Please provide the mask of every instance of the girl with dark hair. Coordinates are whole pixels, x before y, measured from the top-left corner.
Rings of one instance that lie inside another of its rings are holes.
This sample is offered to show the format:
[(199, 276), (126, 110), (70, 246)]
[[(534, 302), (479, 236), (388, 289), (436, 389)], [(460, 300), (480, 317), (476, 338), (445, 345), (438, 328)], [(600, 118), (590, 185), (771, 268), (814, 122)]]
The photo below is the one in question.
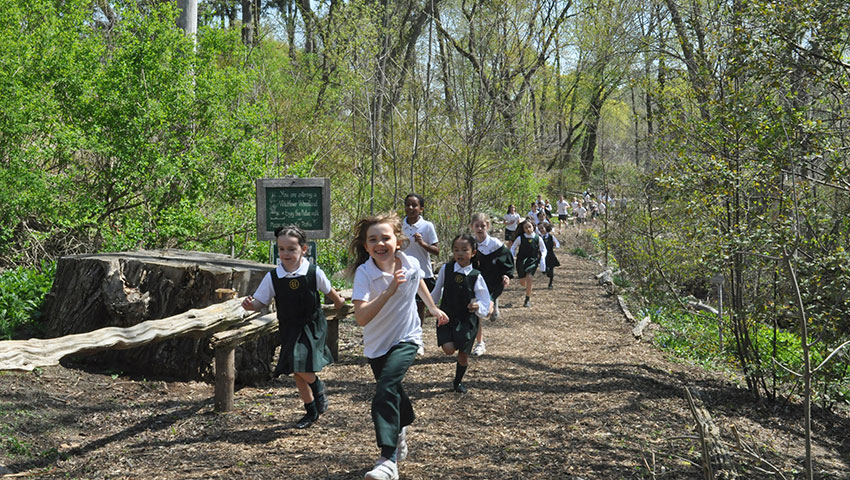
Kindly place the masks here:
[(452, 252), (453, 260), (443, 265), (439, 273), (434, 289), (431, 294), (435, 303), (440, 301), (440, 307), (448, 314), (449, 322), (443, 325), (437, 325), (437, 341), (445, 354), (450, 355), (457, 353), (457, 361), (453, 387), (454, 391), (465, 394), (467, 390), (462, 382), (477, 333), (480, 320), (490, 313), (490, 299), (486, 284), (480, 272), (472, 267), (471, 262), (477, 251), (477, 243), (474, 237), (468, 234), (457, 235), (452, 242)]
[(546, 272), (546, 257), (547, 253), (545, 245), (540, 236), (535, 233), (535, 227), (530, 219), (526, 219), (519, 225), (523, 232), (514, 243), (511, 248), (511, 252), (515, 257), (515, 262), (519, 283), (525, 287), (526, 293), (523, 307), (530, 307), (530, 296), (532, 291), (533, 277), (539, 267), (541, 271)]
[(334, 360), (327, 345), (327, 323), (322, 310), (318, 292), (324, 293), (334, 304), (337, 309), (341, 308), (344, 302), (321, 269), (303, 258), (307, 251), (307, 237), (303, 230), (293, 225), (277, 228), (275, 233), (280, 262), (274, 270), (265, 276), (254, 294), (245, 298), (241, 304), (245, 310), (261, 310), (274, 299), (279, 323), (278, 333), (281, 345), (278, 362), (273, 376), (294, 374), (296, 386), (307, 413), (294, 425), (299, 429), (306, 428), (312, 424), (329, 408), (324, 383), (315, 375)]

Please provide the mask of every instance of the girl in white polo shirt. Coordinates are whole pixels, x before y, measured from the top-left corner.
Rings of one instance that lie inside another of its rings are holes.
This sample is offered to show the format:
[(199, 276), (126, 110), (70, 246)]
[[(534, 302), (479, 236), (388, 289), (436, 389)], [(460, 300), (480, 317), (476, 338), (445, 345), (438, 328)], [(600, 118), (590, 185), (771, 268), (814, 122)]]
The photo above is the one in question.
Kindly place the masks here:
[[(406, 255), (413, 257), (418, 261), (423, 274), (423, 279), (430, 292), (433, 288), (436, 280), (431, 265), (431, 255), (439, 255), (438, 239), (434, 224), (426, 220), (422, 217), (425, 207), (425, 200), (420, 194), (412, 193), (405, 196), (405, 217), (402, 222), (402, 233), (408, 240), (407, 244), (401, 247)], [(416, 303), (421, 326), (423, 322), (425, 306), (421, 300)], [(424, 355), (424, 345), (420, 344), (417, 354)]]
[(394, 213), (361, 219), (355, 226), (353, 238), (349, 248), (355, 261), (348, 269), (354, 278), (352, 298), (356, 322), (363, 327), (364, 354), (368, 360), (376, 381), (376, 389), (371, 411), (381, 455), (373, 469), (366, 473), (365, 478), (375, 480), (394, 480), (398, 478), (397, 463), (407, 456), (406, 426), (412, 423), (414, 416), (412, 405), (402, 385), (405, 374), (413, 362), (422, 340), (422, 331), (415, 300), (417, 293), (440, 326), (448, 322), (448, 316), (436, 306), (423, 280), (423, 273), (417, 260), (399, 250), (407, 239), (402, 235), (400, 219)]

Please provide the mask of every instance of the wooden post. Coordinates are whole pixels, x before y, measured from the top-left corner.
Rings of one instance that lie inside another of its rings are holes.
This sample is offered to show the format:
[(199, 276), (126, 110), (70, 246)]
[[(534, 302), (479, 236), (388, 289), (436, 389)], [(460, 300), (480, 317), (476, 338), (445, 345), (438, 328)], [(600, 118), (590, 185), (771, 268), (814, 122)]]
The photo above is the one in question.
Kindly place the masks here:
[(327, 332), (327, 344), (331, 352), (334, 361), (338, 361), (338, 353), (339, 347), (338, 343), (339, 327), (339, 322), (338, 318), (331, 318), (327, 319), (327, 323), (328, 327)]
[(215, 411), (222, 412), (232, 410), (234, 405), (235, 359), (234, 346), (223, 346), (215, 349)]

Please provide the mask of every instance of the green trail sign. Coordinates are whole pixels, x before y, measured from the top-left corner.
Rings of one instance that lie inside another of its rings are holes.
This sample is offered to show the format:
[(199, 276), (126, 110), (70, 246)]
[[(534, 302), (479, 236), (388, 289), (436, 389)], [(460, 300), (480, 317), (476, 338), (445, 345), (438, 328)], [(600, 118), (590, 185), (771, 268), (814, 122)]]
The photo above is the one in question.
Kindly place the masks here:
[(274, 230), (280, 226), (291, 224), (297, 225), (305, 231), (310, 239), (330, 237), (330, 180), (326, 178), (285, 178), (281, 179), (257, 179), (257, 228), (259, 240), (274, 240)]

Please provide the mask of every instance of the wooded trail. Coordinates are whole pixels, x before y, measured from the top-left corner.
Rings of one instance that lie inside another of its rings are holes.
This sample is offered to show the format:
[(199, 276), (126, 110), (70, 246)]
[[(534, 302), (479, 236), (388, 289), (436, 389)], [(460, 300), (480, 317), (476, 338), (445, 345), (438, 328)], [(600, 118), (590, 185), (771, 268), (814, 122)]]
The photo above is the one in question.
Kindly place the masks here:
[[(426, 354), (414, 363), (404, 384), (413, 401), (417, 417), (409, 432), (410, 456), (400, 466), (401, 479), (616, 479), (627, 478), (702, 479), (701, 448), (684, 387), (688, 387), (713, 418), (740, 478), (780, 478), (773, 469), (790, 479), (799, 475), (803, 452), (801, 409), (793, 404), (784, 410), (757, 408), (744, 389), (714, 373), (671, 361), (646, 342), (637, 342), (613, 298), (594, 279), (602, 269), (596, 262), (558, 251), (563, 266), (556, 269), (554, 289), (546, 290), (546, 278), (538, 273), (530, 308), (521, 307), (525, 291), (514, 280), (501, 298), (502, 316), (484, 323), (487, 354), (472, 359), (464, 381), (470, 392), (461, 395), (450, 390), (455, 361), (437, 349), (433, 319), (425, 319)], [(372, 466), (378, 455), (369, 410), (375, 383), (359, 342), (360, 329), (350, 322), (340, 326), (340, 361), (320, 373), (329, 390), (330, 410), (306, 431), (292, 427), (304, 411), (291, 378), (278, 378), (259, 388), (246, 387), (236, 391), (235, 410), (221, 415), (213, 412), (212, 385), (125, 377), (60, 366), (33, 373), (0, 374), (0, 433), (27, 443), (30, 455), (0, 453), (0, 463), (10, 472), (24, 472), (33, 477), (184, 479), (206, 478), (307, 479), (358, 479)], [(814, 426), (817, 478), (850, 478), (850, 422), (845, 416), (819, 415)], [(737, 451), (733, 425), (745, 449), (752, 448), (762, 459)]]

